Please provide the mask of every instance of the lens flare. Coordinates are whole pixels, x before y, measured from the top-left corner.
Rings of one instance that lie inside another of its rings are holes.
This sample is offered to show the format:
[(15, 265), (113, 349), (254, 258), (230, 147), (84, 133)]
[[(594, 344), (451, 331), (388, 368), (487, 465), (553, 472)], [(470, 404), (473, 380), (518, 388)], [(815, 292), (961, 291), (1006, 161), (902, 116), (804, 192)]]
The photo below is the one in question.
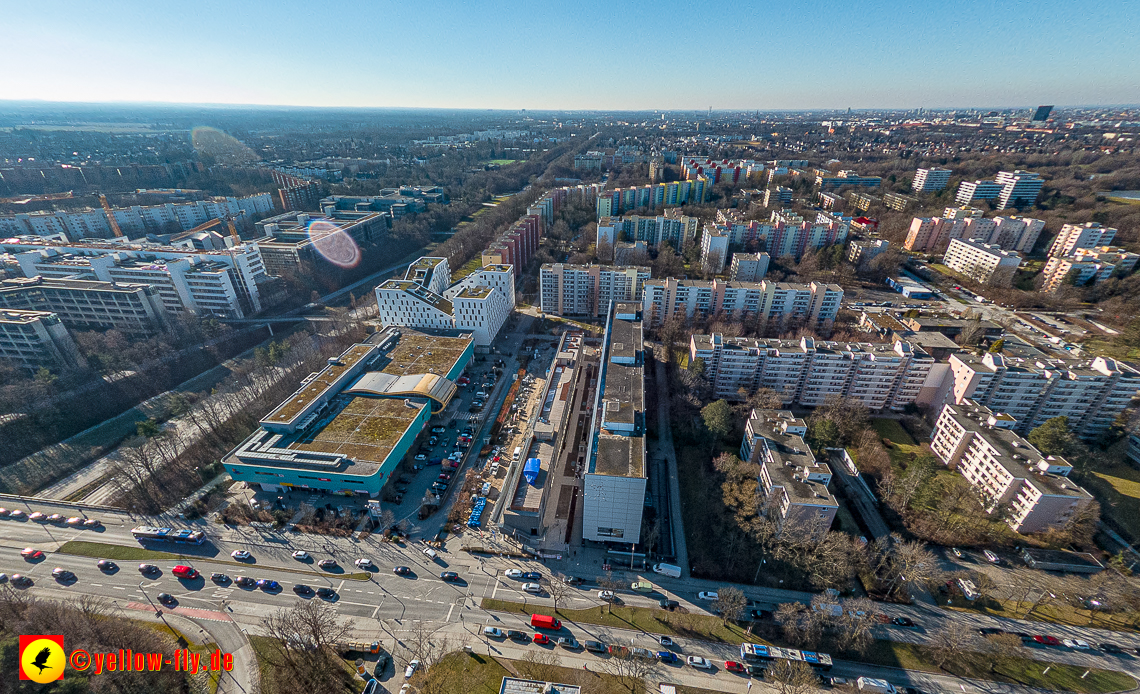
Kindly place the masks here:
[(351, 236), (329, 221), (323, 220), (314, 220), (308, 224), (308, 235), (318, 253), (327, 261), (342, 268), (352, 268), (358, 265), (362, 257), (360, 248)]

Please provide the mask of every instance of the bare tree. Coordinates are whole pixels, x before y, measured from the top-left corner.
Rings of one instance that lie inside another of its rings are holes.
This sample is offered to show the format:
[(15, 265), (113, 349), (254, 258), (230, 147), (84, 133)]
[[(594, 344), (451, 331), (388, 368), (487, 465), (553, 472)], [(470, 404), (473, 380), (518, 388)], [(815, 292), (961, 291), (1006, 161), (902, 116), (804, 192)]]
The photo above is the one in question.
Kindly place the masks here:
[(570, 599), (576, 592), (572, 587), (561, 580), (552, 576), (552, 577), (542, 582), (546, 590), (550, 596), (553, 603), (554, 609), (557, 612), (560, 603), (563, 603)]
[(747, 606), (748, 602), (746, 597), (740, 589), (733, 587), (723, 587), (718, 589), (717, 598), (711, 605), (712, 610), (722, 616), (723, 623), (727, 624), (729, 620), (738, 620)]
[(995, 672), (1000, 661), (1024, 658), (1027, 652), (1019, 636), (1007, 633), (985, 637), (987, 651), (991, 654), (990, 665), (990, 672)]
[(415, 621), (403, 642), (402, 655), (405, 662), (418, 660), (422, 669), (426, 671), (430, 670), (450, 649), (450, 641), (445, 637), (435, 638), (434, 631), (428, 623), (423, 621)]
[(834, 622), (837, 639), (842, 650), (863, 654), (873, 641), (872, 629), (875, 625), (875, 614), (876, 604), (867, 598), (852, 598), (843, 604), (844, 610), (839, 619)]
[(521, 675), (529, 679), (541, 681), (560, 681), (562, 671), (560, 658), (557, 652), (541, 650), (528, 650), (520, 660), (514, 662)]
[(766, 678), (771, 681), (780, 694), (804, 694), (815, 688), (819, 682), (818, 676), (814, 672), (809, 665), (801, 661), (779, 660), (768, 668)]
[(263, 619), (262, 623), (267, 635), (274, 639), (274, 647), (264, 656), (276, 669), (274, 678), (279, 690), (296, 693), (326, 691), (340, 691), (344, 687), (346, 676), (343, 662), (335, 652), (335, 644), (343, 640), (352, 627), (352, 620), (342, 621), (331, 607), (316, 601), (303, 601)]
[(799, 647), (807, 646), (816, 647), (819, 643), (822, 636), (824, 614), (821, 610), (812, 609), (801, 603), (785, 603), (778, 605), (774, 616), (775, 620), (781, 627), (784, 637), (793, 645)]
[(627, 588), (629, 584), (620, 578), (615, 576), (611, 571), (607, 571), (604, 575), (598, 577), (597, 583), (602, 589), (614, 592), (614, 599), (606, 601), (607, 613), (612, 612), (612, 605), (616, 598), (616, 591)]
[(632, 693), (642, 691), (644, 684), (644, 679), (653, 671), (654, 661), (634, 656), (629, 650), (623, 648), (614, 653), (607, 659), (602, 661), (602, 666), (604, 670), (615, 678)]
[(956, 659), (960, 658), (965, 654), (977, 650), (976, 633), (972, 627), (964, 622), (955, 620), (946, 622), (945, 626), (933, 632), (928, 643), (930, 648), (932, 662), (940, 668), (944, 669), (947, 664)]

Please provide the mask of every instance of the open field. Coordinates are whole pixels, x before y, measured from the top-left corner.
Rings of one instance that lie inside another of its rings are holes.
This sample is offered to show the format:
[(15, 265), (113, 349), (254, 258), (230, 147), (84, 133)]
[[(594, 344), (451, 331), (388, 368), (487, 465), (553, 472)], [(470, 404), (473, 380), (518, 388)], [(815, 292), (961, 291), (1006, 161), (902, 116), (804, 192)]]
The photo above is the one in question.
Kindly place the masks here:
[(1100, 501), (1103, 514), (1111, 518), (1119, 530), (1130, 535), (1133, 542), (1140, 538), (1140, 471), (1126, 465), (1122, 465), (1102, 471), (1094, 470), (1081, 481)]

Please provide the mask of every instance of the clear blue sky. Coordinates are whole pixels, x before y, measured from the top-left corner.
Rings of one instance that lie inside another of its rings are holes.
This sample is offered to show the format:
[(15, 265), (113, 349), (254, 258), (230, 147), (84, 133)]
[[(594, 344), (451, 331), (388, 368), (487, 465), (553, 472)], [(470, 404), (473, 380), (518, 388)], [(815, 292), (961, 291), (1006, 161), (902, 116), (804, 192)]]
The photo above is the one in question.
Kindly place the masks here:
[(725, 2), (701, 0), (510, 2), (403, 0), (324, 2), (289, 0), (106, 1), (0, 0), (4, 63), (0, 70), (0, 98), (64, 101), (147, 101), (344, 106), (569, 109), (730, 109), (1012, 106), (1140, 103), (1140, 6), (1135, 2), (1026, 2), (930, 0)]

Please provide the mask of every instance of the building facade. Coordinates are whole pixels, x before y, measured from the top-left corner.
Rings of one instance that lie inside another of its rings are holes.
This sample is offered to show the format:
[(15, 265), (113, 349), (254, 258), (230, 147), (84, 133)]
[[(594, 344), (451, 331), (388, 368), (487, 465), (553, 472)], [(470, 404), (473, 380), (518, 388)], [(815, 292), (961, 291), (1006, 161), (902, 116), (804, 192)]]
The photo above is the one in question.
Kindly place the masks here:
[(43, 367), (54, 371), (82, 366), (84, 362), (74, 341), (58, 316), (51, 312), (8, 309), (0, 309), (0, 362), (33, 372)]
[(1006, 287), (1010, 286), (1021, 262), (1021, 255), (1014, 251), (1005, 251), (995, 244), (986, 244), (960, 239), (952, 239), (948, 247), (943, 261), (947, 267), (970, 277), (983, 284)]
[(33, 278), (12, 278), (0, 281), (0, 307), (14, 309), (52, 312), (71, 330), (117, 330), (132, 338), (145, 338), (170, 328), (170, 318), (156, 289), (151, 285), (71, 279), (46, 279), (38, 276)]
[(767, 272), (771, 258), (768, 253), (733, 253), (730, 269), (730, 277), (732, 281), (741, 282), (750, 282), (755, 283), (763, 280)]
[(785, 327), (792, 321), (802, 321), (807, 328), (830, 329), (840, 307), (844, 290), (838, 285), (815, 283), (807, 284), (762, 282), (708, 281), (667, 279), (661, 280), (650, 280), (645, 283), (643, 306), (646, 325), (658, 326), (673, 317), (687, 321), (697, 317), (706, 318), (721, 315), (737, 320), (751, 320), (763, 326), (776, 328)]
[(719, 232), (715, 227), (706, 226), (701, 237), (701, 265), (706, 273), (714, 274), (722, 274), (728, 258), (729, 238), (727, 234)]
[(857, 266), (870, 262), (874, 258), (887, 250), (889, 246), (889, 242), (885, 240), (880, 239), (876, 240), (860, 240), (849, 242), (847, 257), (848, 261)]
[(1132, 273), (1140, 259), (1140, 255), (1126, 251), (1119, 247), (1104, 246), (1095, 248), (1079, 248), (1069, 257), (1050, 257), (1042, 271), (1043, 279), (1042, 290), (1053, 292), (1066, 285), (1083, 286), (1100, 283), (1114, 275), (1122, 277)]
[(1087, 222), (1083, 224), (1065, 224), (1050, 245), (1048, 255), (1055, 257), (1064, 257), (1071, 256), (1079, 249), (1088, 249), (1110, 245), (1115, 237), (1118, 229), (1105, 227), (1096, 222)]
[(912, 182), (912, 190), (919, 193), (928, 192), (935, 192), (943, 189), (948, 185), (952, 170), (935, 167), (928, 168), (918, 168)]
[(644, 286), (651, 276), (650, 268), (638, 266), (620, 266), (578, 265), (555, 263), (542, 265), (539, 276), (540, 306), (543, 313), (562, 316), (576, 316), (594, 318), (605, 316), (611, 302), (640, 302), (644, 294)]

